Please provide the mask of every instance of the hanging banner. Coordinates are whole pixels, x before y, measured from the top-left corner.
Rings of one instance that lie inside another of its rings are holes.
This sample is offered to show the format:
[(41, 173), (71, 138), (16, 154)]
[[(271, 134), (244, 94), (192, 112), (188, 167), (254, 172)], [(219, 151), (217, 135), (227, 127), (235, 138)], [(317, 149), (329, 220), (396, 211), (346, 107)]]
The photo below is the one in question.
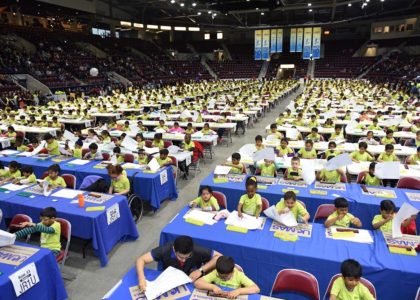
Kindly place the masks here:
[(277, 29), (277, 48), (276, 52), (282, 52), (283, 46), (282, 48), (283, 42), (283, 29)]
[(261, 60), (262, 58), (262, 30), (255, 30), (255, 37), (254, 52), (254, 56), (255, 60)]
[(311, 55), (312, 34), (312, 28), (310, 27), (304, 29), (304, 35), (303, 54), (303, 59), (310, 59)]
[(318, 59), (320, 58), (321, 38), (321, 27), (314, 27), (313, 30), (312, 49), (312, 58), (314, 59)]
[(304, 29), (302, 28), (298, 28), (297, 31), (297, 35), (296, 48), (296, 52), (302, 52), (302, 45), (303, 35)]
[(290, 37), (290, 52), (296, 52), (296, 28), (291, 28)]
[(277, 29), (271, 29), (271, 36), (270, 49), (270, 53), (276, 53), (277, 51)]
[(268, 60), (270, 55), (270, 30), (268, 29), (264, 30), (263, 29), (262, 47), (262, 59), (264, 60)]

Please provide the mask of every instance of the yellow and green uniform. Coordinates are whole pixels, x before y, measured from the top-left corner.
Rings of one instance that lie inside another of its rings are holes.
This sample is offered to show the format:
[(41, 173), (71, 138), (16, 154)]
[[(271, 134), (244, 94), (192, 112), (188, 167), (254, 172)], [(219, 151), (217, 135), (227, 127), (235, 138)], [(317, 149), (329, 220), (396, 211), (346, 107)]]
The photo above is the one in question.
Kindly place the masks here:
[(325, 157), (327, 158), (331, 156), (335, 156), (333, 157), (340, 155), (340, 151), (336, 150), (332, 150), (328, 149), (325, 152)]
[(367, 129), (370, 130), (378, 130), (378, 131), (383, 129), (381, 127), (377, 125), (372, 124), (368, 126)]
[(61, 128), (61, 123), (57, 122), (53, 122), (52, 125), (53, 128)]
[[(290, 210), (294, 216), (296, 220), (298, 220), (308, 214), (308, 213), (305, 207), (298, 201), (296, 201), (295, 204)], [(285, 208), (286, 208), (285, 200), (283, 199), (277, 203), (276, 206), (276, 210), (279, 211)]]
[(29, 146), (28, 148), (27, 146), (22, 144), (22, 145), (17, 147), (17, 151), (21, 151), (24, 152), (29, 150)]
[(145, 141), (141, 141), (137, 142), (138, 146), (138, 148), (140, 148), (141, 149), (145, 147)]
[(295, 120), (291, 123), (296, 126), (301, 126), (301, 127), (305, 126), (305, 124), (303, 120), (302, 119), (300, 120)]
[(412, 154), (414, 155), (409, 156), (409, 158), (411, 162), (412, 163), (416, 164), (417, 163), (420, 161), (420, 156), (416, 154)]
[(281, 148), (283, 147), (279, 146), (275, 148), (279, 151), (279, 156), (288, 156), (286, 155), (294, 153), (293, 149), (291, 149), (291, 148), (287, 146), (286, 148)]
[(32, 174), (27, 177), (22, 179), (24, 179), (28, 182), (26, 183), (32, 183), (30, 184), (35, 183), (37, 182), (37, 178), (36, 178), (35, 174)]
[(259, 151), (265, 149), (265, 147), (262, 143), (260, 146), (255, 145), (256, 150)]
[(269, 176), (274, 177), (274, 176), (276, 173), (276, 168), (274, 163), (272, 163), (269, 165), (268, 166), (264, 163), (263, 163), (258, 166), (261, 171), (261, 176)]
[(48, 150), (49, 154), (54, 155), (60, 155), (59, 146), (58, 142), (55, 140), (54, 140), (50, 143), (46, 143), (45, 149), (46, 148)]
[(230, 171), (228, 172), (231, 174), (242, 174), (244, 169), (244, 165), (241, 163), (237, 164), (239, 165), (233, 165), (231, 162), (230, 164), (226, 164), (232, 167)]
[(126, 190), (130, 190), (130, 182), (126, 175), (121, 174), (118, 178), (111, 180), (111, 184), (114, 193), (119, 193)]
[(368, 153), (367, 152), (361, 153), (359, 151), (355, 151), (350, 154), (350, 156), (351, 158), (359, 161), (371, 161), (373, 160), (372, 156)]
[[(378, 228), (383, 232), (390, 233), (392, 233), (392, 226), (393, 220), (390, 220)], [(384, 219), (380, 213), (379, 215), (375, 215), (372, 221), (372, 225), (377, 223), (380, 222), (384, 221)]]
[(103, 143), (110, 143), (111, 141), (111, 137), (104, 137), (102, 140)]
[(160, 159), (162, 158), (158, 157), (156, 159), (160, 166), (161, 167), (162, 167), (167, 164), (170, 163), (172, 163), (172, 159), (169, 157), (164, 158), (166, 159)]
[(119, 164), (124, 163), (125, 160), (123, 155), (118, 155), (117, 158), (117, 163)]
[(53, 229), (54, 229), (54, 233), (47, 233), (41, 232), (40, 243), (41, 247), (49, 249), (53, 251), (60, 251), (61, 249), (61, 244), (60, 240), (61, 232), (61, 225), (59, 222), (55, 221), (54, 222), (51, 226), (48, 226)]
[(393, 153), (390, 155), (389, 155), (385, 152), (383, 153), (381, 153), (378, 158), (379, 161), (383, 161), (387, 162), (398, 161), (398, 160), (397, 156)]
[(210, 273), (204, 276), (203, 279), (205, 282), (214, 284), (223, 287), (225, 287), (233, 289), (237, 289), (243, 287), (249, 287), (254, 285), (255, 283), (250, 279), (242, 272), (241, 272), (235, 268), (233, 272), (232, 276), (228, 281), (220, 279), (218, 275), (217, 274), (217, 270), (214, 270)]
[(341, 132), (338, 134), (336, 134), (335, 132), (331, 134), (330, 139), (331, 140), (344, 139), (344, 136), (342, 132)]
[(256, 193), (252, 198), (249, 198), (247, 194), (241, 196), (239, 203), (242, 204), (242, 211), (247, 214), (250, 215), (256, 215), (258, 205), (260, 207), (262, 206), (262, 202), (261, 197), (260, 195)]
[(73, 157), (81, 159), (82, 157), (82, 148), (77, 148), (73, 150)]
[(302, 170), (299, 168), (298, 170), (294, 170), (292, 167), (288, 167), (290, 168), (287, 168), (287, 179), (299, 180), (302, 179)]
[(277, 132), (270, 132), (270, 134), (268, 135), (274, 136), (278, 139), (281, 139), (283, 136), (281, 132), (275, 131)]
[(218, 204), (217, 200), (214, 196), (210, 196), (212, 197), (207, 202), (203, 200), (201, 196), (200, 196), (191, 201), (193, 202), (199, 207), (204, 210), (212, 210), (212, 206), (213, 207), (217, 210), (221, 209), (220, 208)]
[(193, 128), (189, 129), (187, 128), (185, 131), (185, 133), (189, 134), (193, 134), (194, 133), (194, 129)]
[(321, 135), (317, 133), (316, 134), (312, 134), (312, 133), (306, 136), (306, 140), (312, 140), (313, 142), (317, 142), (321, 140)]
[(51, 185), (57, 186), (61, 187), (65, 187), (64, 188), (67, 186), (65, 181), (61, 176), (57, 176), (57, 178), (53, 180), (50, 176), (48, 176), (44, 179)]
[[(344, 227), (349, 227), (351, 223), (351, 221), (355, 218), (352, 214), (348, 213), (340, 220), (335, 220), (337, 221), (333, 224), (332, 224), (333, 226)], [(330, 215), (327, 219), (328, 220), (333, 219), (331, 218), (336, 218), (338, 215), (337, 211), (336, 211)]]
[(10, 177), (14, 179), (17, 179), (21, 177), (21, 173), (20, 170), (16, 170), (15, 172), (10, 172), (12, 171), (9, 170), (5, 171), (3, 177), (9, 178)]
[(148, 159), (146, 155), (144, 158), (138, 158), (138, 164), (142, 165), (146, 165), (148, 163)]
[(394, 144), (396, 143), (394, 138), (390, 138), (384, 137), (381, 139), (381, 143), (384, 145), (390, 144)]
[(192, 148), (195, 148), (195, 143), (192, 141), (191, 141), (188, 143), (187, 144), (184, 140), (183, 145), (183, 150), (188, 151)]
[(276, 121), (276, 125), (283, 125), (285, 122), (283, 118), (277, 118)]
[(155, 129), (155, 131), (159, 129), (166, 131), (168, 131), (169, 128), (166, 126), (162, 126), (158, 125)]
[(336, 279), (332, 287), (331, 292), (330, 294), (336, 296), (336, 300), (373, 300), (375, 299), (366, 286), (359, 282), (353, 290), (351, 291), (348, 290), (345, 284), (343, 277), (339, 277), (341, 278)]
[(301, 148), (298, 152), (299, 155), (303, 158), (308, 159), (312, 159), (317, 158), (317, 154), (315, 149), (310, 149), (312, 150), (308, 151), (304, 148)]
[(156, 141), (158, 140), (153, 140), (152, 143), (152, 147), (158, 147), (159, 149), (160, 150), (164, 148), (164, 141), (162, 140)]
[(214, 132), (210, 129), (204, 129), (204, 128), (201, 130), (202, 134), (207, 135), (213, 134), (211, 133)]
[(309, 121), (308, 126), (310, 128), (318, 127), (319, 126), (319, 122), (316, 120), (314, 121)]
[(331, 170), (331, 171), (324, 169), (322, 169), (320, 173), (321, 182), (322, 181), (324, 181), (333, 183), (337, 183), (341, 181), (341, 174), (336, 170)]
[(368, 173), (366, 173), (364, 177), (364, 181), (366, 185), (371, 186), (380, 186), (381, 184), (381, 180), (374, 175), (372, 176)]

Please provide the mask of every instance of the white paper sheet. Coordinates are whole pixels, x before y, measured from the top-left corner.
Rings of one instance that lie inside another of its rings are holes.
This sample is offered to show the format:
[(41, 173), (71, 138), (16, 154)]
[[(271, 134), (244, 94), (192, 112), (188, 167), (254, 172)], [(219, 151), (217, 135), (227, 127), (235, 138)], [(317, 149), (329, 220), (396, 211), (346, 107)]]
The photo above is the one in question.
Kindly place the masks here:
[(267, 142), (268, 141), (274, 142), (279, 140), (277, 136), (273, 134), (269, 134), (266, 138)]
[(201, 221), (208, 225), (214, 225), (217, 221), (213, 219), (215, 215), (214, 213), (207, 212), (197, 209), (193, 209), (191, 210), (183, 216), (184, 220), (188, 218), (196, 220)]
[[(373, 243), (373, 239), (368, 230), (360, 229), (356, 229), (359, 231), (352, 237), (333, 237), (333, 239), (340, 240), (345, 240), (353, 242), (364, 243), (370, 244)], [(331, 233), (333, 234), (337, 232), (337, 228), (335, 227), (331, 227)]]
[(16, 235), (2, 230), (0, 230), (0, 247), (12, 245), (14, 244), (16, 237)]
[(400, 118), (396, 118), (394, 119), (388, 119), (384, 121), (385, 126), (388, 127), (389, 127), (393, 126), (398, 125), (404, 121)]
[(72, 165), (84, 165), (90, 162), (89, 160), (88, 160), (77, 159), (73, 160), (69, 162), (68, 163)]
[(286, 137), (291, 140), (297, 140), (299, 135), (299, 131), (295, 128), (287, 128), (286, 131)]
[(157, 162), (156, 158), (152, 158), (152, 160), (148, 163), (148, 167), (149, 167), (151, 171), (157, 171), (160, 167), (159, 163)]
[(377, 163), (375, 167), (375, 174), (378, 178), (383, 179), (399, 179), (400, 177), (400, 162), (380, 162), (382, 163)]
[(150, 147), (144, 147), (145, 153), (149, 155), (151, 154), (158, 153), (159, 153), (159, 148), (157, 147), (148, 148)]
[(254, 159), (252, 160), (256, 162), (265, 159), (275, 161), (276, 156), (273, 147), (268, 147), (254, 153), (252, 158)]
[(169, 152), (169, 154), (175, 154), (179, 152), (180, 148), (178, 146), (172, 145), (167, 148)]
[(20, 152), (22, 153), (18, 153), (17, 156), (22, 157), (29, 157), (33, 155), (33, 153), (31, 152)]
[(191, 282), (191, 280), (183, 271), (176, 269), (172, 267), (169, 267), (164, 271), (153, 281), (147, 281), (147, 287), (145, 293), (146, 298), (149, 300), (155, 299), (167, 292), (175, 288), (180, 286)]
[(30, 289), (40, 281), (35, 263), (31, 263), (17, 270), (16, 272), (9, 276), (9, 278), (13, 285), (16, 296), (18, 297)]
[(163, 112), (161, 112), (160, 115), (159, 119), (165, 121), (167, 120), (167, 115)]
[(227, 219), (226, 218), (225, 224), (244, 228), (251, 230), (255, 230), (261, 227), (263, 220), (264, 219), (259, 218), (257, 219), (256, 217), (245, 214), (243, 214), (243, 219), (239, 218), (238, 213), (237, 211), (233, 211), (233, 213), (232, 211)]
[(127, 135), (126, 135), (121, 143), (121, 147), (122, 146), (130, 150), (131, 151), (137, 151), (138, 145), (138, 143), (132, 138)]
[(188, 109), (186, 109), (180, 114), (180, 118), (183, 119), (193, 118), (192, 117), (192, 115)]
[(348, 153), (345, 153), (341, 154), (326, 162), (325, 169), (331, 171), (331, 170), (335, 170), (341, 168), (341, 167), (349, 165), (353, 163)]
[(64, 155), (71, 156), (71, 153), (65, 149), (65, 147), (60, 145), (59, 148), (60, 154)]
[(42, 141), (42, 143), (41, 141), (38, 147), (37, 147), (31, 152), (32, 156), (35, 155), (36, 155), (45, 147), (46, 141)]
[(215, 167), (214, 174), (217, 175), (227, 175), (231, 169), (231, 167), (229, 166), (225, 166), (219, 165)]
[(197, 111), (193, 111), (192, 116), (193, 123), (194, 122), (196, 122), (199, 116), (199, 113)]
[(407, 219), (414, 215), (418, 214), (419, 210), (410, 204), (406, 202), (405, 201), (395, 216), (392, 222), (392, 237), (395, 238), (402, 237), (401, 226), (402, 222)]
[(56, 197), (64, 198), (68, 199), (72, 199), (76, 198), (79, 194), (83, 194), (85, 192), (80, 190), (66, 189), (60, 189), (60, 190), (51, 195), (51, 196)]
[(74, 134), (67, 130), (65, 130), (63, 134), (64, 139), (67, 140), (68, 140), (75, 143), (78, 139), (79, 138), (74, 135)]
[(133, 163), (125, 163), (122, 165), (123, 169), (143, 169), (144, 167), (144, 165), (141, 165)]
[(162, 133), (162, 134), (166, 132), (164, 129), (160, 128), (159, 128), (154, 131), (157, 133)]
[(8, 183), (10, 184), (7, 184), (1, 187), (10, 191), (16, 191), (20, 190), (25, 189), (31, 185), (17, 185), (12, 183)]
[(256, 152), (257, 151), (255, 145), (253, 144), (247, 144), (243, 146), (239, 149), (239, 152), (243, 158), (244, 157), (249, 158), (253, 156), (254, 152)]
[(273, 206), (271, 206), (265, 210), (264, 209), (264, 214), (268, 217), (288, 227), (292, 227), (297, 226), (297, 222), (295, 217), (294, 216), (290, 211), (287, 213), (283, 214), (279, 214), (276, 208), (273, 204)]
[(306, 184), (309, 185), (313, 183), (316, 179), (315, 170), (315, 161), (313, 160), (301, 160), (302, 172), (302, 177)]
[(5, 155), (13, 155), (19, 153), (19, 151), (13, 150), (4, 150), (0, 152), (0, 154)]

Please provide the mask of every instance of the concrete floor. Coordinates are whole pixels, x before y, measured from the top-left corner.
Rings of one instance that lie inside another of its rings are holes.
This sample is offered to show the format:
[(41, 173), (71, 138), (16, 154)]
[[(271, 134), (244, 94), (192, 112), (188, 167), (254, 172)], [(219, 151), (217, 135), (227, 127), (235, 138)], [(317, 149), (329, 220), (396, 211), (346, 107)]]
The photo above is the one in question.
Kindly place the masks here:
[[(87, 250), (87, 256), (84, 260), (81, 253), (81, 243), (77, 241), (72, 242), (70, 254), (63, 272), (72, 274), (77, 277), (71, 281), (65, 280), (66, 289), (70, 299), (101, 299), (124, 275), (134, 264), (137, 257), (157, 246), (158, 246), (160, 233), (162, 229), (193, 197), (197, 194), (200, 183), (214, 168), (242, 146), (247, 143), (253, 143), (255, 136), (259, 134), (264, 135), (266, 126), (274, 121), (278, 114), (283, 111), (290, 101), (296, 97), (297, 92), (285, 99), (263, 118), (251, 128), (247, 128), (245, 135), (233, 136), (233, 142), (227, 148), (225, 144), (215, 147), (215, 155), (212, 160), (206, 159), (204, 163), (200, 163), (201, 167), (201, 173), (197, 173), (197, 176), (188, 180), (178, 179), (178, 188), (179, 196), (176, 201), (165, 201), (157, 213), (147, 212), (137, 225), (140, 237), (137, 241), (117, 244), (108, 256), (110, 261), (107, 266), (103, 268), (100, 267), (99, 260), (93, 255), (92, 250)], [(157, 268), (154, 263), (150, 268)]]

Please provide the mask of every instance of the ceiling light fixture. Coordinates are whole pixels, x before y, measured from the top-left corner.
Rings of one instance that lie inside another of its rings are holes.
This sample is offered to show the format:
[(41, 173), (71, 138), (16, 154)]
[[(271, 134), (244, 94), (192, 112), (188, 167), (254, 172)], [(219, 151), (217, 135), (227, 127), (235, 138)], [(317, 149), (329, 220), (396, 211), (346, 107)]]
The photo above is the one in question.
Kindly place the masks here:
[(192, 2), (192, 6), (195, 7), (196, 5), (195, 1), (193, 4)]
[(309, 7), (313, 4), (310, 3), (308, 3), (308, 7)]
[(312, 9), (309, 9), (309, 12), (312, 12)]

